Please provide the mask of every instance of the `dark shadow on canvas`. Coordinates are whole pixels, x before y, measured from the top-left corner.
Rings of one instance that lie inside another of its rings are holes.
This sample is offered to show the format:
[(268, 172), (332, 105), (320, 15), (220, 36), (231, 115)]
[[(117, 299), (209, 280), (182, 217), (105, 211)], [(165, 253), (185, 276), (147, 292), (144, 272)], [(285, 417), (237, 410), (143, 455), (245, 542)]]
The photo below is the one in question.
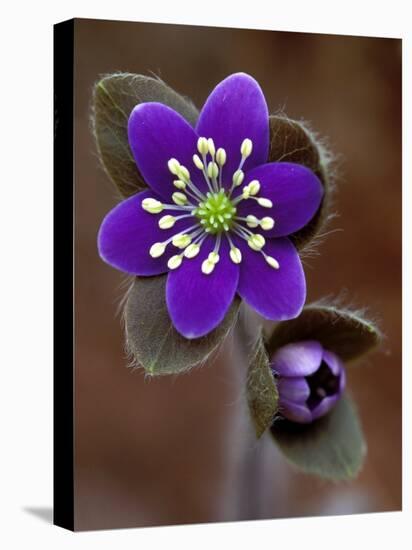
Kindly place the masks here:
[(47, 523), (52, 524), (53, 522), (53, 511), (52, 507), (51, 507), (29, 506), (31, 507), (24, 507), (23, 510), (27, 513)]

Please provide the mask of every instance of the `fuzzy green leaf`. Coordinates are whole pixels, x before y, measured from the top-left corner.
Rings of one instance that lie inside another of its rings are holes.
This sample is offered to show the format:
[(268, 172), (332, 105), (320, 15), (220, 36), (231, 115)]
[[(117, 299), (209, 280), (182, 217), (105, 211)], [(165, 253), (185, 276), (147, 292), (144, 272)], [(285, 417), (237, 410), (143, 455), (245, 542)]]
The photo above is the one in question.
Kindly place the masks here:
[(329, 214), (330, 197), (332, 189), (329, 166), (330, 162), (329, 155), (323, 144), (317, 139), (316, 135), (300, 122), (292, 120), (284, 116), (270, 116), (270, 143), (269, 162), (290, 162), (304, 165), (315, 173), (319, 178), (324, 188), (324, 196), (321, 206), (311, 222), (291, 237), (298, 249), (304, 249), (326, 224)]
[(362, 466), (366, 453), (366, 446), (356, 410), (350, 397), (344, 395), (331, 412), (327, 415), (308, 425), (297, 424), (281, 419), (277, 420), (270, 431), (279, 448), (288, 461), (298, 469), (306, 473), (335, 481), (352, 479), (358, 474)]
[(106, 76), (95, 84), (93, 99), (92, 122), (99, 157), (106, 172), (119, 191), (122, 197), (126, 198), (147, 187), (137, 167), (128, 144), (127, 127), (129, 115), (135, 106), (144, 102), (160, 102), (172, 108), (182, 115), (190, 124), (194, 125), (197, 119), (198, 113), (193, 104), (158, 79), (141, 75), (126, 73), (117, 73)]
[(250, 355), (247, 382), (247, 397), (250, 411), (258, 439), (272, 423), (277, 410), (278, 398), (278, 392), (274, 381), (274, 377), (269, 366), (269, 362), (267, 353), (265, 349), (263, 340), (260, 335)]
[(166, 276), (156, 276), (158, 277), (136, 278), (129, 290), (124, 311), (126, 339), (126, 346), (135, 366), (142, 366), (149, 375), (165, 375), (183, 372), (207, 360), (222, 342), (237, 319), (240, 301), (236, 298), (221, 324), (209, 334), (203, 337), (191, 340), (185, 338), (178, 333), (173, 326), (166, 306), (165, 293)]
[(292, 342), (314, 339), (320, 342), (324, 348), (336, 353), (342, 360), (347, 361), (356, 359), (378, 345), (382, 337), (380, 331), (373, 322), (363, 317), (361, 313), (329, 305), (319, 305), (313, 304), (305, 307), (299, 317), (276, 325), (271, 335), (267, 337), (266, 345), (270, 358), (278, 348)]

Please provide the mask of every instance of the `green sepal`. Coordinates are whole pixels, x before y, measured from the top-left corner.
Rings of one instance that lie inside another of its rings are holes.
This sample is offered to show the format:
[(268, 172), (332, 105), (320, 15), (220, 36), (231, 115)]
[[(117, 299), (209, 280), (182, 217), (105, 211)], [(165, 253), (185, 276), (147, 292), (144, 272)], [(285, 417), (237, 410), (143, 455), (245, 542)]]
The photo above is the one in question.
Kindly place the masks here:
[(223, 341), (236, 321), (238, 315), (240, 300), (236, 298), (220, 325), (207, 335), (196, 339), (186, 339), (177, 332), (172, 323), (166, 305), (165, 293), (166, 275), (153, 277), (135, 278), (128, 292), (124, 308), (126, 347), (131, 359), (132, 365), (143, 367), (147, 374), (154, 376), (182, 373), (206, 361), (217, 349)]
[(296, 424), (280, 418), (276, 420), (270, 432), (282, 453), (293, 466), (304, 473), (335, 481), (340, 481), (352, 479), (358, 474), (363, 464), (366, 454), (366, 445), (357, 413), (353, 401), (348, 395), (344, 395), (330, 413), (310, 424)]
[(290, 119), (284, 115), (270, 116), (270, 143), (269, 162), (288, 162), (300, 164), (310, 169), (317, 175), (323, 186), (324, 196), (321, 204), (313, 219), (302, 229), (290, 236), (298, 250), (304, 250), (326, 225), (330, 215), (330, 206), (333, 187), (332, 183), (331, 158), (329, 153), (325, 146), (314, 133), (304, 123)]
[(250, 412), (257, 436), (259, 439), (269, 426), (270, 427), (273, 421), (277, 410), (278, 400), (278, 393), (272, 372), (269, 366), (269, 360), (262, 337), (259, 335), (250, 355), (248, 372), (247, 377), (247, 398)]
[(382, 338), (382, 334), (374, 322), (366, 318), (361, 311), (355, 311), (333, 305), (317, 304), (305, 306), (299, 317), (276, 325), (272, 331), (266, 338), (266, 348), (271, 358), (278, 348), (290, 343), (306, 340), (318, 340), (324, 348), (335, 353), (345, 362), (353, 360), (358, 358), (378, 345)]
[(147, 187), (138, 169), (129, 146), (127, 131), (128, 119), (133, 108), (141, 103), (148, 102), (160, 102), (172, 108), (183, 116), (191, 125), (195, 124), (199, 113), (191, 101), (180, 95), (159, 79), (145, 76), (127, 73), (116, 73), (105, 76), (95, 84), (93, 96), (92, 111), (92, 125), (97, 147), (98, 156), (106, 172), (120, 193), (121, 197), (126, 198)]

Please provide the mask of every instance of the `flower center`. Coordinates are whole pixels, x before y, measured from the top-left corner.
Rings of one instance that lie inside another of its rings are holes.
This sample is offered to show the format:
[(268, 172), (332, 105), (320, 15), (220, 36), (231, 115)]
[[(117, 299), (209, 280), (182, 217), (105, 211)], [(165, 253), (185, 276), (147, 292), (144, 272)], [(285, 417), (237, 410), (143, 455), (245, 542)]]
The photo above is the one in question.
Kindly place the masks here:
[[(279, 269), (279, 262), (264, 251), (266, 241), (262, 233), (251, 230), (271, 231), (275, 223), (273, 217), (265, 216), (260, 219), (251, 214), (242, 217), (237, 215), (237, 205), (242, 201), (256, 201), (259, 206), (266, 209), (272, 209), (273, 205), (270, 199), (260, 196), (261, 185), (258, 180), (249, 181), (233, 199), (232, 195), (234, 190), (242, 185), (245, 177), (243, 165), (252, 152), (253, 144), (249, 138), (244, 139), (240, 148), (240, 162), (236, 172), (228, 175), (231, 179), (232, 183), (229, 189), (224, 188), (222, 175), (227, 158), (226, 151), (222, 148), (216, 149), (212, 138), (199, 137), (197, 144), (198, 154), (193, 154), (193, 165), (202, 173), (208, 190), (203, 192), (193, 183), (189, 169), (174, 158), (169, 159), (168, 166), (170, 173), (174, 176), (171, 196), (172, 204), (165, 204), (154, 198), (145, 198), (142, 202), (142, 209), (156, 216), (166, 210), (167, 214), (161, 216), (158, 221), (159, 228), (166, 230), (172, 228), (178, 220), (192, 218), (195, 223), (165, 240), (153, 243), (148, 252), (152, 258), (158, 258), (164, 254), (167, 246), (171, 244), (182, 251), (170, 257), (167, 264), (170, 269), (177, 269), (185, 261), (197, 256), (203, 243), (209, 234), (215, 237), (215, 244), (213, 249), (202, 263), (201, 268), (203, 274), (208, 275), (212, 273), (220, 260), (219, 249), (224, 238), (230, 245), (229, 255), (232, 262), (239, 265), (242, 261), (242, 251), (234, 244), (233, 237), (244, 240), (251, 249), (261, 254), (268, 265), (274, 269)], [(180, 215), (174, 216), (176, 210)]]
[(314, 408), (327, 396), (335, 395), (339, 390), (339, 386), (340, 376), (335, 376), (327, 364), (323, 360), (320, 367), (314, 374), (306, 377), (306, 379), (310, 388), (310, 395), (307, 400), (307, 404), (310, 409)]
[(194, 211), (194, 215), (198, 218), (205, 231), (211, 234), (217, 235), (230, 230), (233, 224), (236, 212), (236, 208), (222, 187), (219, 192), (207, 193), (205, 202), (200, 202), (198, 208)]

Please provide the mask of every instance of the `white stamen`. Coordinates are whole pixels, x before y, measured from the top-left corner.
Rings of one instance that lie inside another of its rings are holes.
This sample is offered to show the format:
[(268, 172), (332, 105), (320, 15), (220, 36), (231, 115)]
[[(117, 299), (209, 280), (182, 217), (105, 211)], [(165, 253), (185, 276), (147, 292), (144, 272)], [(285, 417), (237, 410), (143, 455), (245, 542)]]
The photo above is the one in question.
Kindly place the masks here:
[[(159, 245), (165, 248), (168, 244), (172, 242), (178, 247), (182, 248), (184, 247), (178, 245), (184, 244), (188, 244), (196, 237), (204, 231), (200, 228), (198, 224), (195, 224), (190, 227), (170, 237), (162, 243), (156, 243), (152, 246), (155, 246), (154, 251), (161, 250), (157, 245)], [(179, 219), (189, 217), (192, 215), (187, 213), (186, 215), (180, 216), (176, 218), (176, 222)], [(192, 231), (192, 233), (188, 232)]]
[[(246, 138), (242, 143), (240, 150), (242, 155), (241, 160), (237, 169), (233, 176), (233, 180), (232, 186), (229, 192), (229, 197), (230, 197), (235, 187), (241, 185), (242, 181), (243, 181), (244, 175), (242, 171), (243, 166), (248, 156), (251, 154), (253, 147), (252, 141), (250, 139)], [(238, 197), (238, 203), (242, 198), (243, 197)]]
[(215, 267), (215, 263), (212, 262), (208, 259), (207, 259), (202, 262), (201, 270), (205, 275), (211, 274)]
[(164, 205), (159, 201), (153, 198), (145, 198), (142, 202), (141, 204), (143, 209), (148, 212), (152, 214), (157, 214), (161, 212), (164, 208)]
[(169, 259), (167, 264), (170, 270), (171, 268), (172, 270), (177, 268), (181, 265), (182, 261), (182, 255), (174, 255)]
[(196, 154), (194, 155), (193, 156), (193, 161), (195, 165), (199, 170), (203, 170), (204, 169), (204, 165), (202, 161), (198, 155)]
[(185, 248), (190, 244), (192, 239), (190, 235), (183, 233), (184, 234), (179, 234), (173, 237), (172, 242), (172, 244), (176, 247), (181, 249)]
[(186, 195), (180, 192), (174, 192), (172, 195), (172, 199), (174, 203), (180, 206), (187, 204), (188, 200)]
[(192, 243), (185, 248), (184, 252), (184, 256), (189, 259), (193, 258), (198, 255), (198, 254), (200, 250), (200, 245), (195, 243)]
[[(203, 163), (203, 170), (202, 170), (204, 177), (206, 183), (209, 189), (212, 193), (216, 191), (213, 187), (212, 183), (209, 178), (208, 174), (206, 157), (209, 152), (209, 144), (208, 140), (204, 137), (200, 137), (198, 140), (197, 145), (199, 153), (202, 155)], [(214, 148), (214, 143), (213, 146)]]
[(233, 182), (233, 186), (236, 187), (240, 186), (242, 184), (244, 177), (244, 173), (243, 171), (239, 169), (238, 171), (237, 169), (233, 175), (232, 182)]
[(265, 259), (268, 264), (273, 268), (275, 269), (279, 269), (280, 266), (278, 262), (275, 258), (271, 257), (272, 256), (265, 255)]
[(249, 157), (252, 152), (253, 146), (252, 141), (249, 139), (247, 138), (243, 140), (240, 150), (242, 157), (246, 158)]
[(164, 215), (166, 216), (163, 216), (159, 219), (158, 224), (161, 229), (168, 229), (174, 226), (176, 219), (174, 216), (168, 215)]
[(184, 181), (180, 180), (174, 180), (173, 182), (174, 186), (178, 189), (183, 190), (186, 188), (186, 183)]
[(198, 141), (197, 142), (197, 148), (199, 152), (202, 156), (206, 155), (208, 152), (208, 140), (204, 137), (199, 137)]
[(166, 246), (164, 243), (158, 242), (152, 245), (149, 251), (150, 256), (154, 258), (157, 258), (163, 255), (164, 251), (165, 253)]
[[(186, 190), (187, 194), (196, 200), (203, 200), (204, 196), (202, 192), (194, 185), (190, 178), (190, 173), (188, 169), (184, 166), (179, 164), (178, 168), (176, 169), (179, 180), (174, 180), (174, 185), (178, 188), (184, 190), (188, 187), (193, 193), (193, 194)], [(199, 162), (201, 162), (199, 158)]]
[(180, 165), (178, 169), (178, 174), (177, 174), (179, 178), (180, 179), (187, 183), (189, 180), (190, 182), (190, 174), (189, 170), (185, 167), (186, 166)]
[(248, 226), (248, 227), (255, 228), (259, 226), (259, 221), (257, 217), (253, 215), (248, 215), (246, 218), (246, 222)]
[[(208, 187), (209, 191), (213, 193), (216, 191), (214, 190), (211, 182), (208, 176), (207, 171), (205, 168), (203, 171), (204, 178)], [(204, 160), (206, 163), (206, 159), (204, 156)]]
[(272, 201), (266, 198), (259, 198), (257, 199), (256, 199), (259, 205), (265, 208), (272, 208), (273, 206), (273, 205)]
[(208, 146), (208, 151), (212, 157), (212, 159), (215, 155), (215, 151), (216, 151), (214, 142), (212, 138), (210, 138), (207, 140)]
[[(233, 232), (239, 236), (246, 241), (248, 241), (251, 236), (252, 238), (255, 234), (248, 229), (236, 222), (235, 221), (233, 228)], [(234, 244), (230, 241), (232, 246)]]
[(175, 158), (171, 158), (170, 160), (169, 158), (168, 165), (169, 171), (174, 175), (178, 175), (178, 171), (180, 166), (180, 163)]
[(260, 220), (260, 226), (265, 230), (270, 230), (274, 227), (275, 223), (274, 219), (270, 217), (265, 217)]
[(211, 177), (214, 181), (217, 177), (219, 172), (218, 164), (217, 166), (216, 162), (209, 162), (207, 172), (210, 179)]
[(216, 161), (220, 167), (223, 167), (225, 165), (227, 158), (226, 152), (223, 148), (219, 148), (216, 153)]
[(247, 241), (249, 246), (252, 250), (259, 251), (262, 249), (265, 244), (265, 240), (263, 236), (259, 234), (252, 234)]
[(250, 196), (249, 186), (245, 186), (242, 191), (241, 199), (248, 199)]
[(208, 257), (208, 261), (213, 262), (211, 263), (216, 264), (219, 262), (220, 258), (220, 257), (218, 253), (214, 251), (213, 251), (209, 253)]
[(242, 256), (241, 252), (239, 248), (233, 246), (230, 250), (230, 257), (233, 263), (238, 264), (240, 264), (242, 260)]
[(260, 182), (257, 180), (252, 180), (248, 185), (249, 194), (253, 196), (257, 195), (260, 189)]
[(167, 210), (173, 210), (183, 212), (181, 211), (186, 212), (188, 211), (193, 212), (194, 208), (194, 204), (193, 206), (192, 204), (183, 206), (174, 204), (163, 204), (163, 208)]

